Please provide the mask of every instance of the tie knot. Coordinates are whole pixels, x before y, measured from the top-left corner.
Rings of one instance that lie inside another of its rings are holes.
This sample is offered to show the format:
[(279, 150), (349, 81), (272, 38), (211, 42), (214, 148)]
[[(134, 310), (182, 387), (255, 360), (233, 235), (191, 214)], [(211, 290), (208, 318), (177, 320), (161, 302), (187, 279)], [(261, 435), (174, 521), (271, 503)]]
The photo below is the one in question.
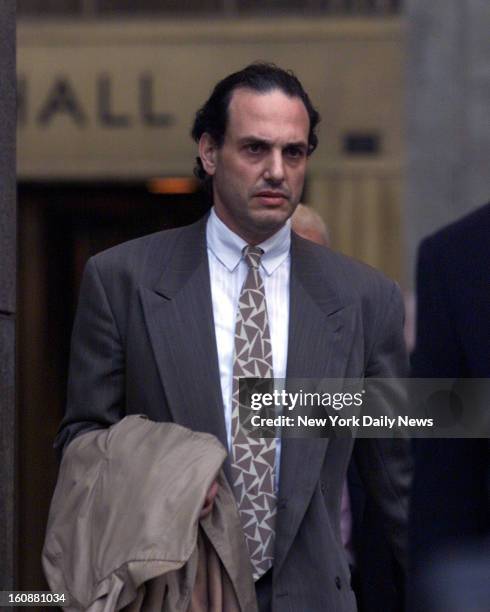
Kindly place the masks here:
[(261, 258), (264, 252), (261, 248), (249, 245), (246, 245), (243, 249), (243, 254), (246, 262), (249, 268), (258, 269), (260, 264)]

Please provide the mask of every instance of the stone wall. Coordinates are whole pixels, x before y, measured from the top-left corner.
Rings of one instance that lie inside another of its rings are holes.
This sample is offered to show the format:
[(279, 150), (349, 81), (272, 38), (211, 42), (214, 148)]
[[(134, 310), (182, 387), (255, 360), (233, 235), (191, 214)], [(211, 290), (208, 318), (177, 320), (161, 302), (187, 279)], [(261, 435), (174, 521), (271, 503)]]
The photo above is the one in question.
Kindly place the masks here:
[(15, 560), (14, 556), (15, 538), (14, 509), (15, 450), (15, 370), (16, 251), (15, 160), (15, 0), (3, 0), (0, 15), (0, 116), (0, 591), (14, 588)]
[(408, 175), (405, 208), (410, 263), (412, 269), (418, 243), (423, 237), (474, 208), (484, 204), (490, 199), (490, 36), (490, 2), (484, 0), (405, 0), (408, 31), (408, 54), (407, 65), (408, 87), (407, 114)]

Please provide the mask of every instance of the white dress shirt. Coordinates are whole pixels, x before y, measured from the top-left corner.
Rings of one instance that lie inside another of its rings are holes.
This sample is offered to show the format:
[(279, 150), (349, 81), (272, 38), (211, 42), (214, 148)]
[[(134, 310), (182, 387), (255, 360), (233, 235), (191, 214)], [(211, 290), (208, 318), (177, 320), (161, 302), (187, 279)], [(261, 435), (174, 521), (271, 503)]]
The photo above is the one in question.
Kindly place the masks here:
[[(231, 449), (232, 380), (234, 349), (234, 338), (239, 296), (249, 268), (243, 258), (242, 250), (247, 244), (243, 239), (229, 229), (218, 217), (213, 208), (208, 219), (206, 232), (213, 310), (223, 404), (228, 445)], [(260, 271), (264, 284), (272, 346), (274, 379), (284, 379), (286, 375), (289, 315), (289, 287), (291, 230), (289, 221), (271, 237), (258, 245), (264, 252), (261, 260)], [(276, 442), (276, 490), (279, 482), (280, 448), (280, 440)]]

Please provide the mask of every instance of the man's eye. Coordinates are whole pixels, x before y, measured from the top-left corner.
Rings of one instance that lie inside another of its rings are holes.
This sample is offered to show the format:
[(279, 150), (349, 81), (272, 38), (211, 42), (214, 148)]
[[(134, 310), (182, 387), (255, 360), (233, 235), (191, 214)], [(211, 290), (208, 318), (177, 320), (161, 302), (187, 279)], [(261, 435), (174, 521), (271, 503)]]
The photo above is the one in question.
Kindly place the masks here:
[(246, 148), (250, 153), (255, 154), (262, 152), (264, 148), (263, 144), (259, 143), (249, 143)]
[(285, 151), (286, 155), (289, 157), (294, 158), (298, 158), (302, 157), (304, 153), (302, 148), (297, 147), (288, 147)]

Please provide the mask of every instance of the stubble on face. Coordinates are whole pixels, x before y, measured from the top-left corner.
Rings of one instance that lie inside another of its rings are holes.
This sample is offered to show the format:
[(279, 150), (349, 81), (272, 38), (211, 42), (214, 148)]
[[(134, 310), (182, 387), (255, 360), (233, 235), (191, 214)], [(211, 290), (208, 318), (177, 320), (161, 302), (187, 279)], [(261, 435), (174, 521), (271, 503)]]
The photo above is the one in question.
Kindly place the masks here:
[(229, 228), (251, 244), (261, 243), (279, 230), (293, 213), (301, 197), (306, 169), (309, 125), (309, 118), (305, 107), (300, 98), (288, 96), (279, 90), (261, 93), (246, 89), (234, 90), (228, 109), (228, 122), (223, 145), (216, 150), (216, 164), (213, 176), (213, 193), (216, 213)]

